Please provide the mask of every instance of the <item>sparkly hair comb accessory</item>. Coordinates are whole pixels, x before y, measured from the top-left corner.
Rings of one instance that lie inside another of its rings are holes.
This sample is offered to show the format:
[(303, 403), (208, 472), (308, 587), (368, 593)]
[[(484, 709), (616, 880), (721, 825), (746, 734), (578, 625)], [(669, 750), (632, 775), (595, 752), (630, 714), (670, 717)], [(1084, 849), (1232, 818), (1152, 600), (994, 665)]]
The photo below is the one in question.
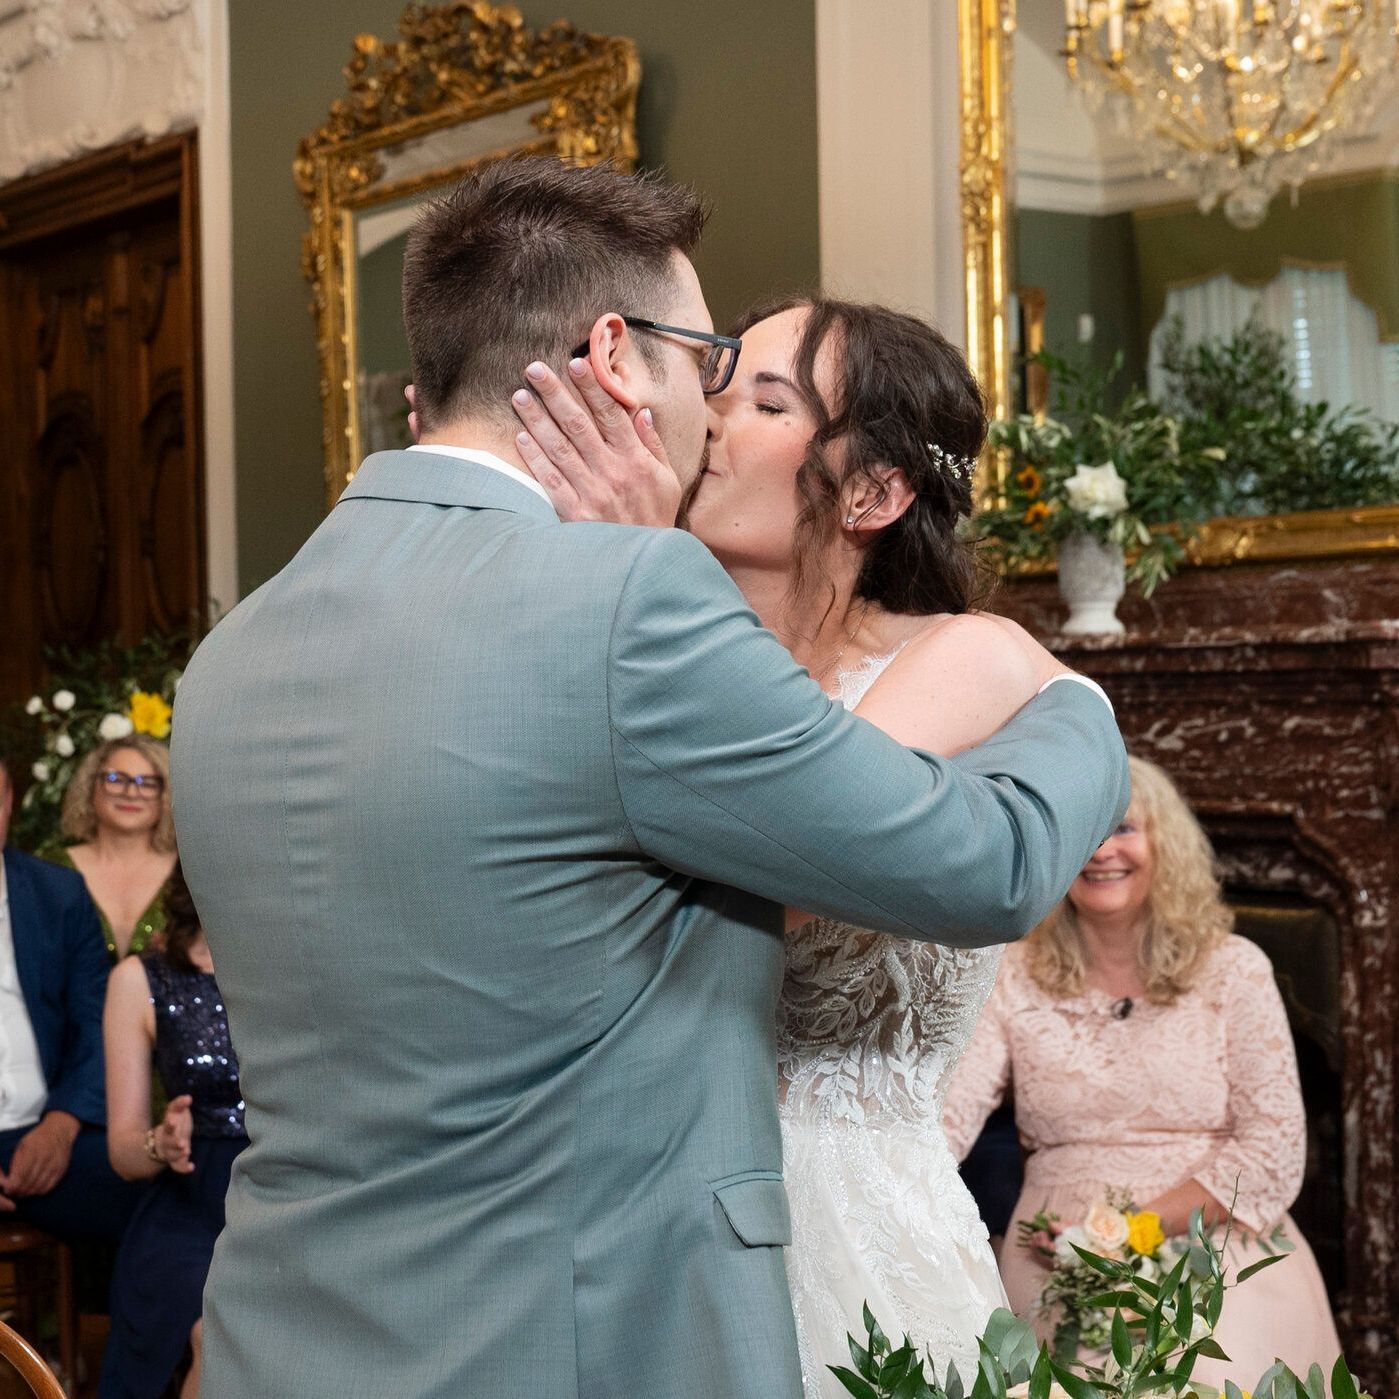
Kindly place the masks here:
[(970, 458), (954, 455), (947, 452), (934, 442), (927, 442), (925, 445), (935, 463), (947, 473), (959, 479), (969, 479), (975, 468), (975, 461)]

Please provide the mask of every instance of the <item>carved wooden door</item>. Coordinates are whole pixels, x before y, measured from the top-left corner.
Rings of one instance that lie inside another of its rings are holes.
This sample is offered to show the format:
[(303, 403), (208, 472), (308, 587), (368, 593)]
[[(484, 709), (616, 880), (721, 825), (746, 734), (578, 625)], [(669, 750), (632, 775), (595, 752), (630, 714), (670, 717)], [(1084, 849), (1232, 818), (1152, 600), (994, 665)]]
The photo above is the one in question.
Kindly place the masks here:
[(112, 636), (130, 643), (151, 632), (174, 632), (198, 623), (206, 597), (200, 393), (197, 247), (194, 235), (195, 141), (191, 134), (148, 146), (127, 146), (0, 188), (0, 461), (0, 699), (14, 699), (43, 685), (42, 648), (57, 644), (82, 647)]

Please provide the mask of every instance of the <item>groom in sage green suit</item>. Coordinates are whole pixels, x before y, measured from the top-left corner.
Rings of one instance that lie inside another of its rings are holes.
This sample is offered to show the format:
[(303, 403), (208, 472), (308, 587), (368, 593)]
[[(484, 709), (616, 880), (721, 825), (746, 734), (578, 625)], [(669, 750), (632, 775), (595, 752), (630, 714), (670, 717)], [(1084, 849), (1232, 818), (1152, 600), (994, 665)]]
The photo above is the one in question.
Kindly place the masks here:
[(1108, 706), (1082, 684), (1053, 684), (993, 740), (950, 761), (906, 750), (831, 702), (759, 623), (704, 547), (681, 531), (562, 522), (515, 452), (508, 398), (522, 366), (536, 357), (560, 365), (585, 337), (594, 367), (629, 405), (648, 406), (679, 475), (693, 477), (704, 450), (703, 341), (627, 323), (638, 318), (705, 332), (713, 329), (688, 257), (704, 219), (692, 195), (662, 183), (532, 161), (488, 166), (422, 218), (409, 243), (404, 302), (426, 446), (372, 456), (291, 564), (218, 625), (184, 674), (173, 724), (174, 803), (182, 860), (210, 942), (242, 1068), (250, 1146), (237, 1163), (205, 1296), (204, 1399), (800, 1399), (799, 1367), (782, 1255), (790, 1233), (775, 1096), (774, 1008), (783, 970), (783, 904), (905, 936), (968, 946), (1015, 939), (1049, 910), (1126, 807), (1126, 761)]

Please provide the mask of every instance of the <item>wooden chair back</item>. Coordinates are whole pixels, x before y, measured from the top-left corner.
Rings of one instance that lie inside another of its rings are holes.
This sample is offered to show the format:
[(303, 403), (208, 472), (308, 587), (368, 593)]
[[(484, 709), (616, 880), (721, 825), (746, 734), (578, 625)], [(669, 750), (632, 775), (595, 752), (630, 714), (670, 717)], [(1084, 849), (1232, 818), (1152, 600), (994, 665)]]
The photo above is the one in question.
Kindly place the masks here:
[(17, 1332), (5, 1323), (0, 1322), (0, 1356), (15, 1369), (38, 1399), (68, 1399), (64, 1389), (38, 1352)]

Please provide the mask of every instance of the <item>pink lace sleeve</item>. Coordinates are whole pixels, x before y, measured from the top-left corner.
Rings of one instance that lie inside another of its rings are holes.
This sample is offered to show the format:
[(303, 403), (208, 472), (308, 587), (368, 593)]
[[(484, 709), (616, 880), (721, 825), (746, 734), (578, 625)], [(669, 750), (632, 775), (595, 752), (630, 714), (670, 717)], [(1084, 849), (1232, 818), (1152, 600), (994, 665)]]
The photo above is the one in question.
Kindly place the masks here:
[(1243, 938), (1231, 938), (1218, 957), (1223, 964), (1215, 974), (1229, 978), (1219, 989), (1222, 1012), (1227, 1018), (1229, 1102), (1233, 1125), (1232, 1136), (1194, 1178), (1226, 1207), (1238, 1190), (1234, 1216), (1243, 1228), (1252, 1232), (1270, 1231), (1295, 1200), (1303, 1179), (1306, 1149), (1306, 1124), (1293, 1042), (1285, 1009), (1266, 954)]
[(1005, 988), (1008, 971), (1003, 963), (1001, 975), (985, 1007), (965, 1053), (950, 1076), (943, 1108), (943, 1125), (950, 1149), (958, 1161), (962, 1160), (970, 1151), (987, 1119), (1004, 1097), (1010, 1078), (1010, 1046), (1006, 1034)]

